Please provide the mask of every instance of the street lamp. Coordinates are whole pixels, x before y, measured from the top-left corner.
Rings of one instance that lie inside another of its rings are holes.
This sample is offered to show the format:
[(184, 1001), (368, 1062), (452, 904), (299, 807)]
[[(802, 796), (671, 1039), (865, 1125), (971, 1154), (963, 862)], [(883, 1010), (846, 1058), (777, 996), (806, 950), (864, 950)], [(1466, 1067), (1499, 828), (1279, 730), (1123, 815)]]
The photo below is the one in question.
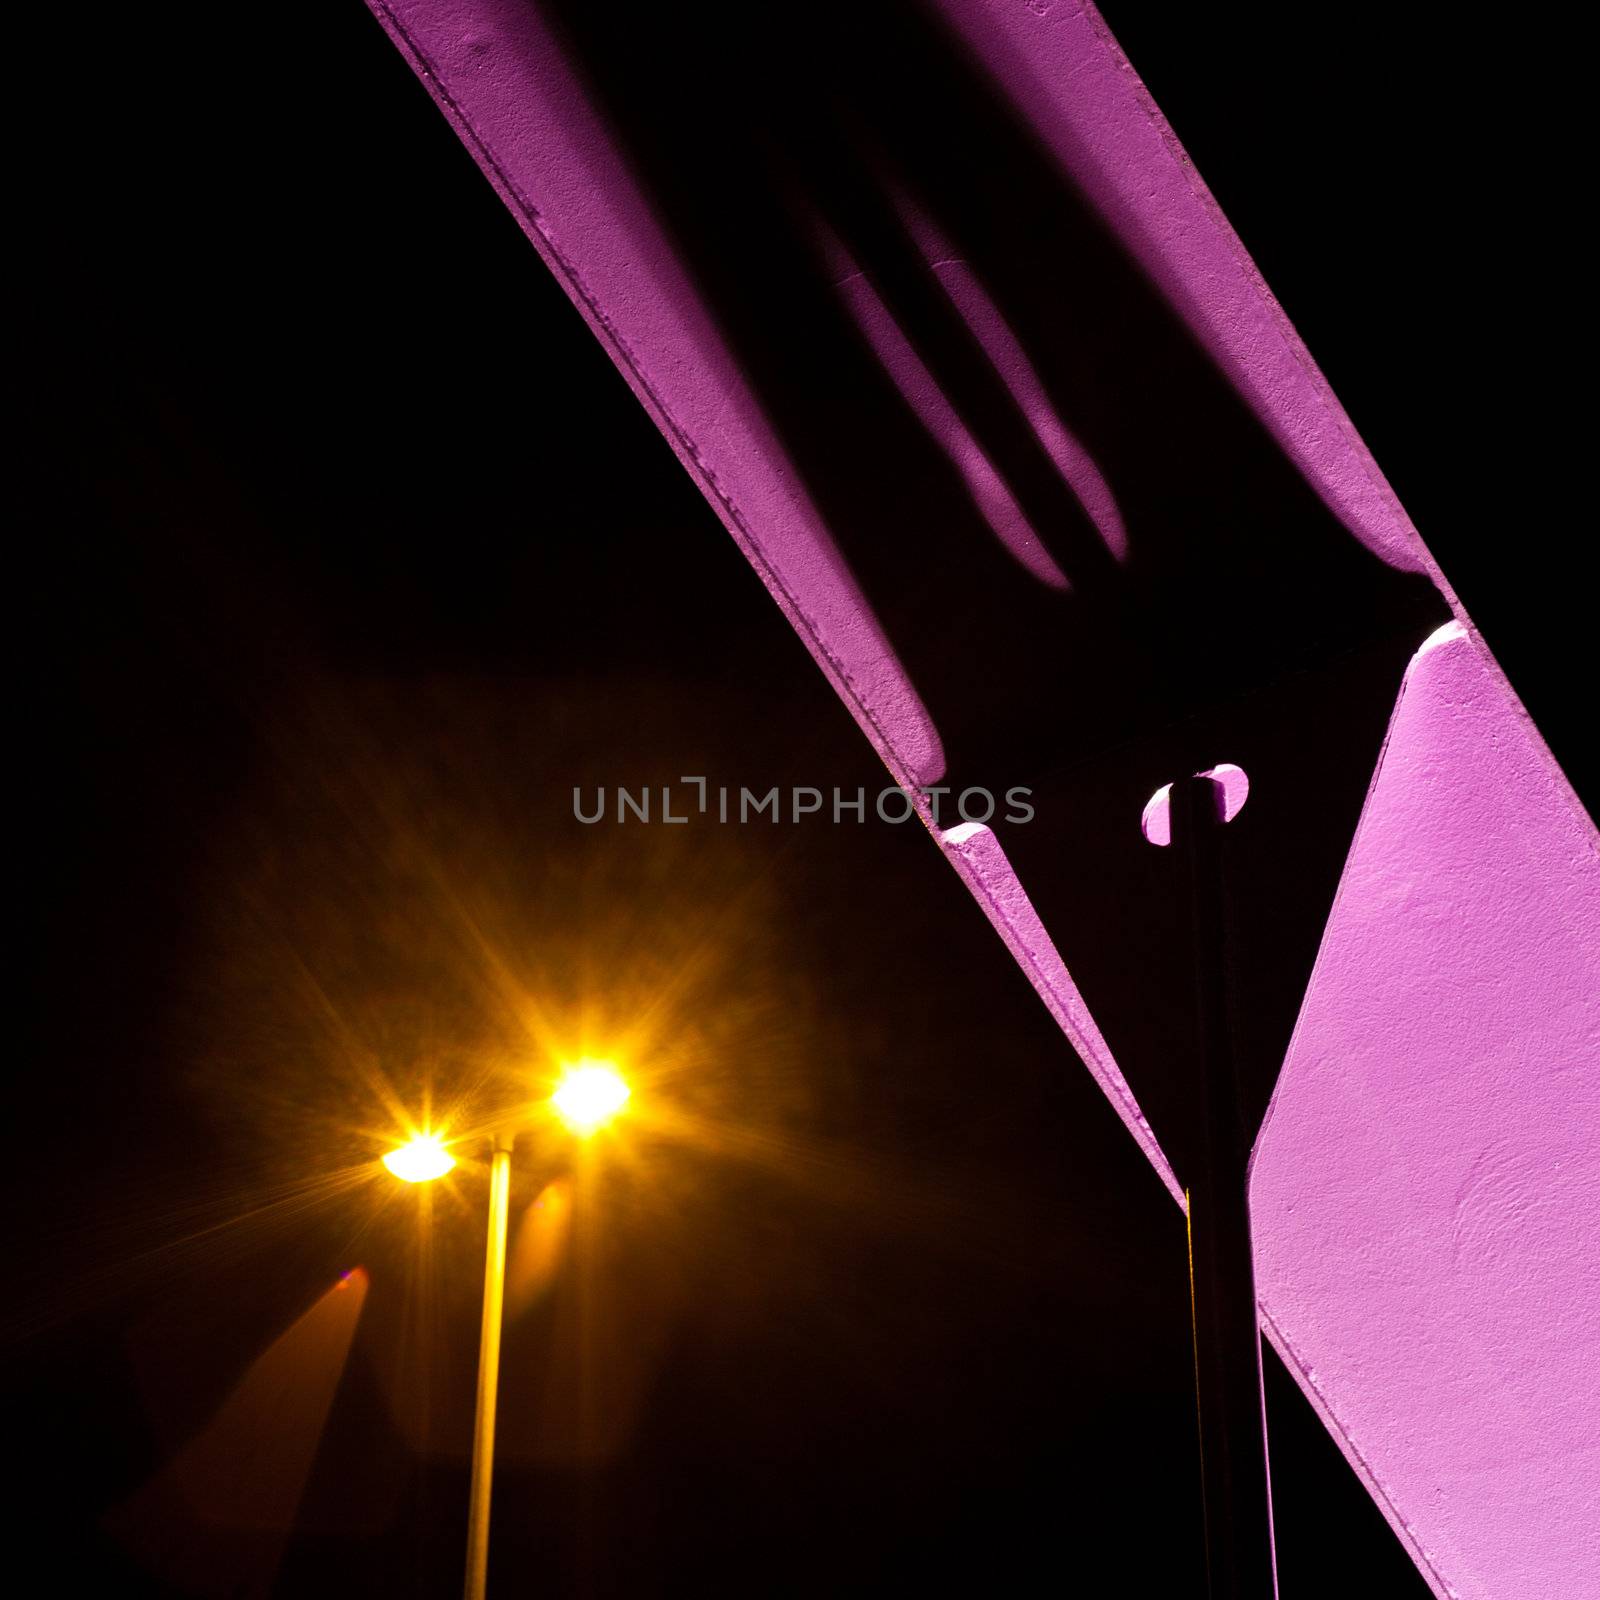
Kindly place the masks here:
[(405, 1182), (414, 1184), (433, 1180), (452, 1170), (456, 1163), (437, 1135), (419, 1134), (405, 1145), (386, 1153), (382, 1158), (383, 1164), (395, 1176)]
[(581, 1137), (590, 1135), (620, 1112), (630, 1097), (631, 1089), (609, 1063), (584, 1060), (566, 1072), (551, 1098), (552, 1107), (567, 1126)]
[[(500, 1348), (503, 1315), (511, 1159), (517, 1128), (505, 1123), (492, 1134), (489, 1213), (472, 1461), (464, 1600), (485, 1600)], [(632, 1092), (612, 1064), (585, 1059), (565, 1072), (549, 1103), (556, 1116), (579, 1137), (587, 1137), (621, 1112)], [(437, 1135), (421, 1134), (381, 1158), (391, 1174), (408, 1183), (429, 1182), (450, 1172), (456, 1162)]]

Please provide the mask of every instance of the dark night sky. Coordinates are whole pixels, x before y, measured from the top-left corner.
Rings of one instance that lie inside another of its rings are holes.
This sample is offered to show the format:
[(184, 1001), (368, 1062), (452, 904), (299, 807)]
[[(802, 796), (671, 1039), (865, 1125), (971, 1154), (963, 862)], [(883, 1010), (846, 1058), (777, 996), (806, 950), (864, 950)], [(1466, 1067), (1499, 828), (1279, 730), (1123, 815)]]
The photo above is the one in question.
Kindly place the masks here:
[[(358, 1261), (372, 1284), (289, 1540), (228, 1544), (282, 1596), (454, 1593), (464, 1519), (482, 1176), (470, 1170), (435, 1215), (435, 1279), (421, 1297), (415, 1194), (311, 1181), (372, 1157), (373, 1068), (406, 1098), (493, 1104), (517, 1050), (516, 993), (599, 1040), (642, 1025), (641, 1095), (688, 1111), (701, 1135), (645, 1128), (583, 1198), (591, 1272), (568, 1269), (509, 1327), (492, 1578), (502, 1594), (1016, 1592), (1030, 1568), (1073, 1592), (1199, 1594), (1202, 1580), (1182, 1219), (951, 871), (916, 827), (581, 828), (570, 817), (574, 784), (712, 781), (878, 788), (883, 772), (843, 707), (398, 55), (354, 0), (310, 7), (65, 19), (29, 60), (51, 83), (23, 161), (17, 316), (25, 407), (18, 747), (25, 893), (22, 1045), (13, 1058), (15, 1287), (6, 1319), (19, 1538), (60, 1551), (85, 1592), (163, 1595), (193, 1533), (175, 1513), (130, 1537), (128, 1507), (273, 1339)], [(1490, 39), (1411, 6), (1377, 38), (1329, 33), (1267, 4), (1175, 9), (1102, 7), (1591, 807), (1597, 790), (1585, 698), (1592, 557), (1572, 548), (1575, 427), (1555, 397), (1575, 297), (1546, 90)], [(1280, 1563), (1285, 1596), (1425, 1593), (1294, 1387), (1268, 1363)], [(514, 1205), (564, 1158), (530, 1142)], [(417, 317), (421, 287), (464, 310), (455, 330)], [(431, 1386), (427, 1449), (413, 1417), (422, 1372)]]

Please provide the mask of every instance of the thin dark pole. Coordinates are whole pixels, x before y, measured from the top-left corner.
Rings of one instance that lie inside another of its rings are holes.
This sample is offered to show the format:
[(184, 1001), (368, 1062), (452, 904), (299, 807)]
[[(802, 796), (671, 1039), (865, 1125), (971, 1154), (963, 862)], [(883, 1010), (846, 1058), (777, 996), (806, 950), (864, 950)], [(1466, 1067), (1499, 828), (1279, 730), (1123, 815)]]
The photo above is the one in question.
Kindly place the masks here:
[(1187, 1188), (1192, 1309), (1210, 1600), (1273, 1600), (1276, 1595), (1260, 1352), (1246, 1185), (1252, 1131), (1246, 1127), (1228, 1009), (1228, 940), (1221, 785), (1198, 775), (1173, 785), (1171, 800), (1172, 847), (1187, 860), (1196, 992), (1201, 1122)]

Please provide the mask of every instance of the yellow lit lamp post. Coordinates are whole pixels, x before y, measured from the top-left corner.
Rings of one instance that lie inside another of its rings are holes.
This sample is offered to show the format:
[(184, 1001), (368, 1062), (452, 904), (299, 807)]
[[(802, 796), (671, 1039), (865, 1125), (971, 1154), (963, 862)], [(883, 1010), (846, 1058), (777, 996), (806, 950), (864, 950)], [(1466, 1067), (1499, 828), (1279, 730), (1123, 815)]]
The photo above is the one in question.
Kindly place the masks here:
[[(500, 1343), (503, 1315), (511, 1154), (517, 1129), (508, 1124), (493, 1133), (489, 1213), (470, 1494), (465, 1589), (466, 1600), (485, 1600)], [(611, 1065), (586, 1061), (566, 1072), (550, 1101), (553, 1111), (576, 1134), (585, 1138), (621, 1111), (632, 1091)], [(381, 1158), (390, 1172), (405, 1182), (418, 1183), (440, 1178), (455, 1166), (455, 1161), (437, 1135), (420, 1135)]]

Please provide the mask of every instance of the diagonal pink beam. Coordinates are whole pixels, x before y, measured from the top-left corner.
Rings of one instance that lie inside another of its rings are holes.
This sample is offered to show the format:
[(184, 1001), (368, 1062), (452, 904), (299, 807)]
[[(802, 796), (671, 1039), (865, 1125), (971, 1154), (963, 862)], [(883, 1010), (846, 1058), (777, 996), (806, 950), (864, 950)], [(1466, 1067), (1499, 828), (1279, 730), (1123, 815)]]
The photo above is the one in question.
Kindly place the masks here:
[(1600, 1171), (1600, 844), (1499, 675), (1463, 628), (1451, 623), (1423, 645), (1407, 674), (1281, 1077), (1251, 1164), (1257, 1291), (1267, 1330), (1324, 1416), (1332, 1418), (1391, 1523), (1444, 1593), (1466, 1600), (1516, 1596), (1582, 1597), (1600, 1590), (1600, 1232), (1593, 1203)]

